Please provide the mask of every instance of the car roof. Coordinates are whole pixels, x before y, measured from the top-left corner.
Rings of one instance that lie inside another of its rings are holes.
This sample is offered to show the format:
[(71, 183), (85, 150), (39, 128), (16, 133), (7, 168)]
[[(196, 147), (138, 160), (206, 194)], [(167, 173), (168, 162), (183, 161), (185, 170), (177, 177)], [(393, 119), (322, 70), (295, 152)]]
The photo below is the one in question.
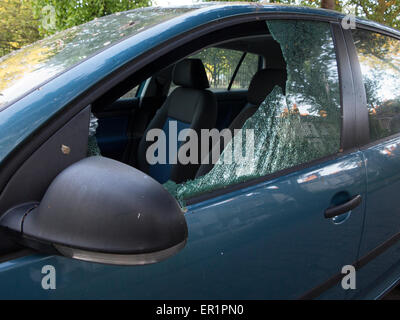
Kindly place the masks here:
[[(194, 10), (145, 30), (112, 46), (81, 62), (77, 65), (56, 76), (6, 107), (0, 114), (0, 163), (22, 142), (33, 133), (36, 129), (47, 121), (64, 107), (97, 83), (99, 79), (114, 72), (122, 66), (144, 53), (178, 35), (209, 22), (240, 15), (263, 13), (310, 15), (321, 18), (325, 17), (339, 20), (346, 16), (335, 11), (305, 7), (271, 4), (265, 5), (258, 3), (228, 3), (208, 3), (193, 6)], [(400, 32), (396, 30), (368, 20), (356, 19), (357, 23), (380, 29), (400, 37)]]

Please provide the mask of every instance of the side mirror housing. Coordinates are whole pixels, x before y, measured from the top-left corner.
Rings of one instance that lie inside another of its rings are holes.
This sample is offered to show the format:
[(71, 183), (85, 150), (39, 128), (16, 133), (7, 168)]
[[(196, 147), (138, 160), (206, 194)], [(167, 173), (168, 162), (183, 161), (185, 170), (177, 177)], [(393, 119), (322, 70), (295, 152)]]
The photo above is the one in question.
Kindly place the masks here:
[(142, 172), (120, 162), (101, 157), (91, 157), (77, 162), (60, 173), (51, 184), (40, 204), (25, 204), (9, 210), (0, 220), (0, 227), (26, 246), (42, 249), (49, 251), (53, 250), (65, 256), (86, 261), (122, 265), (139, 265), (153, 263), (166, 259), (181, 250), (186, 244), (188, 232), (184, 214), (176, 200), (157, 182)]

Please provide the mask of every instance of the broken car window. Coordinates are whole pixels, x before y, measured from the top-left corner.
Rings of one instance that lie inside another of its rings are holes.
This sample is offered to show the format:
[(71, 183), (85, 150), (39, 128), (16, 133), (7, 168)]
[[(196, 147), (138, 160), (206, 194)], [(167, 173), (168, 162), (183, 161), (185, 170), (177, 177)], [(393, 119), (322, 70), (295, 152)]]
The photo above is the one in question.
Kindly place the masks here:
[[(180, 200), (269, 174), (339, 152), (340, 146), (341, 118), (339, 79), (334, 45), (329, 23), (294, 20), (290, 21), (275, 21), (267, 22), (271, 35), (279, 43), (287, 65), (287, 78), (286, 89), (276, 86), (263, 102), (253, 116), (246, 121), (242, 129), (226, 146), (218, 161), (209, 173), (197, 179), (179, 185), (169, 182), (164, 186)], [(247, 149), (253, 142), (254, 148)]]
[(99, 148), (96, 136), (96, 132), (98, 127), (98, 118), (92, 113), (90, 113), (89, 131), (88, 146), (88, 150), (87, 155), (90, 156), (100, 156), (101, 152)]

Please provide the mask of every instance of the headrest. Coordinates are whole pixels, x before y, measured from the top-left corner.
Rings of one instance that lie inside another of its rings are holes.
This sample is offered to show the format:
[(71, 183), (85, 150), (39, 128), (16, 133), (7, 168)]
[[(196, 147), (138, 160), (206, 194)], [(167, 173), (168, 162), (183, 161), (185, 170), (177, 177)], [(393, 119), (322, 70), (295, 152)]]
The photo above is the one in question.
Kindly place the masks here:
[(283, 92), (285, 92), (286, 83), (287, 75), (285, 69), (262, 69), (257, 72), (254, 76), (250, 84), (248, 91), (247, 99), (249, 103), (259, 106), (273, 89), (277, 85), (281, 87)]
[(204, 89), (209, 88), (209, 83), (203, 63), (200, 59), (186, 59), (177, 63), (174, 69), (173, 74), (173, 82), (178, 86), (187, 87), (185, 88)]

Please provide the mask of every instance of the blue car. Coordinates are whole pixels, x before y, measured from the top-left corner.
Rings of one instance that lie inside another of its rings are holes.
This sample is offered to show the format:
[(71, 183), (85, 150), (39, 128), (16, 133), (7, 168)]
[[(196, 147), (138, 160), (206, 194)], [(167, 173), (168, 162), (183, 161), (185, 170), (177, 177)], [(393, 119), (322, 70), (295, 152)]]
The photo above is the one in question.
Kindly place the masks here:
[(234, 3), (139, 9), (107, 16), (59, 33), (0, 58), (0, 299), (379, 299), (395, 286), (400, 278), (400, 32), (373, 22), (327, 10), (289, 6)]

